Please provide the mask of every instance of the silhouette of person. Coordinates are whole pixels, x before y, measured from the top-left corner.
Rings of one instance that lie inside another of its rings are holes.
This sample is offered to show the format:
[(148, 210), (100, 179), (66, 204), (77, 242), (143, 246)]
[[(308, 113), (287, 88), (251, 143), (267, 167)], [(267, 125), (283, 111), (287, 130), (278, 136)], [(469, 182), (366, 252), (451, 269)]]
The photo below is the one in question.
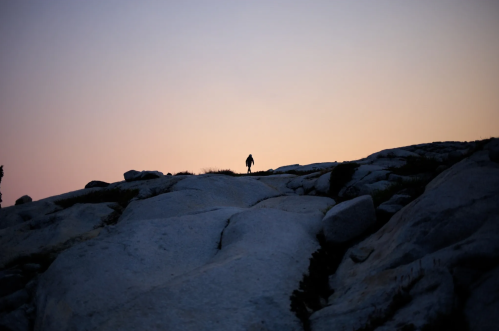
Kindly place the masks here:
[(251, 173), (251, 165), (254, 164), (254, 158), (253, 160), (251, 153), (246, 160), (246, 165), (248, 168), (248, 173)]

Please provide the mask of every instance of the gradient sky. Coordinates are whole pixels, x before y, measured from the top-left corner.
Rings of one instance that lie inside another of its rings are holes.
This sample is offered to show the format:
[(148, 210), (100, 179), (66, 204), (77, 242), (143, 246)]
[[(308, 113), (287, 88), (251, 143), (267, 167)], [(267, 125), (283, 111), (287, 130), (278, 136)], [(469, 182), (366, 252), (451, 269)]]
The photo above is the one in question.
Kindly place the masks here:
[(383, 149), (436, 141), (467, 141), (499, 136), (499, 1), (429, 0), (399, 1), (268, 1), (201, 0), (155, 1), (98, 0), (92, 1), (7, 1), (0, 1), (0, 164), (4, 165), (5, 174), (0, 189), (3, 194), (3, 207), (11, 205), (22, 195), (28, 194), (35, 200), (82, 188), (91, 180), (120, 181), (127, 170), (157, 170), (165, 173), (186, 170), (198, 173), (209, 167), (245, 172), (244, 160), (251, 153), (256, 161), (252, 171), (265, 170), (289, 164), (353, 160)]

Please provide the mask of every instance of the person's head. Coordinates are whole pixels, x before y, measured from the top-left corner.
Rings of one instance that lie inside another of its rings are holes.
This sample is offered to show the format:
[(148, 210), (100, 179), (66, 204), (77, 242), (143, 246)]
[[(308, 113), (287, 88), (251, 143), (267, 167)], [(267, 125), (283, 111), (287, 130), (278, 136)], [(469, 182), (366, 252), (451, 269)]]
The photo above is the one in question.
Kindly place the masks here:
[(252, 157), (251, 153), (249, 156), (250, 157)]

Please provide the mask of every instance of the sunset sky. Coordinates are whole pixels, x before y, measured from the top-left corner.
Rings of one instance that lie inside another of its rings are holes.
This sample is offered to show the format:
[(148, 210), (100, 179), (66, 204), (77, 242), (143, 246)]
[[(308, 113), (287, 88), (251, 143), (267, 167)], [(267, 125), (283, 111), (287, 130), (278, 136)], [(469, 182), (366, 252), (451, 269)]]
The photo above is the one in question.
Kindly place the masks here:
[(353, 160), (383, 149), (436, 141), (467, 141), (499, 136), (499, 1), (464, 0), (364, 1), (262, 1), (210, 0), (146, 1), (106, 0), (66, 1), (0, 1), (0, 164), (4, 165), (5, 175), (0, 186), (3, 197), (2, 208), (11, 205), (21, 196), (27, 194), (35, 200), (82, 188), (91, 180), (120, 181), (127, 170), (155, 170), (174, 173), (185, 170), (198, 173), (207, 168), (231, 169), (237, 172), (246, 172), (244, 160), (251, 153), (255, 159), (254, 172), (290, 164)]

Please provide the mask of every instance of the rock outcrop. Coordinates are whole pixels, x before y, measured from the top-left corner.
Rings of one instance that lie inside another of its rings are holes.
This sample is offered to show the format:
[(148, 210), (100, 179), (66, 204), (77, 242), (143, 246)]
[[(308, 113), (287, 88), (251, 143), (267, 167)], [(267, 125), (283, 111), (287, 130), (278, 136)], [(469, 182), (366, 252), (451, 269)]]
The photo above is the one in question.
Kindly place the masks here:
[(32, 202), (32, 198), (29, 196), (27, 195), (25, 195), (21, 197), (15, 201), (15, 205), (19, 205), (24, 204), (31, 202)]
[[(499, 166), (491, 161), (486, 150), (476, 153), (445, 171), (427, 185), (424, 194), (394, 215), (385, 226), (365, 240), (356, 245), (352, 250), (367, 249), (373, 252), (363, 261), (356, 261), (347, 254), (331, 280), (331, 287), (336, 291), (328, 300), (328, 306), (312, 315), (312, 330), (331, 330), (332, 324), (337, 329), (393, 330), (405, 325), (416, 330), (433, 323), (444, 316), (452, 315), (453, 311), (464, 305), (466, 298), (460, 293), (471, 293), (471, 300), (476, 300), (473, 306), (486, 305), (488, 298), (473, 293), (483, 290), (477, 283), (480, 276), (499, 263)], [(494, 314), (487, 310), (482, 312), (480, 319), (468, 319), (472, 330), (481, 330), (481, 320), (496, 320)], [(497, 282), (490, 282), (489, 289), (497, 289)], [(471, 306), (466, 304), (465, 312), (469, 317)], [(463, 315), (461, 310), (458, 315)]]
[(138, 181), (142, 180), (153, 179), (158, 178), (163, 176), (163, 173), (162, 173), (158, 171), (141, 171), (131, 170), (125, 173), (124, 174), (124, 178), (126, 182)]
[(93, 180), (85, 185), (85, 189), (86, 188), (106, 187), (110, 185), (109, 183), (101, 181)]
[(158, 172), (127, 172), (124, 181), (105, 185), (93, 181), (85, 189), (0, 210), (0, 329), (5, 330), (297, 330), (494, 330), (498, 324), (499, 258), (499, 167), (497, 160), (499, 139), (471, 143), (449, 142), (417, 145), (382, 151), (341, 167), (335, 162), (287, 166), (255, 176), (209, 174), (190, 176), (165, 176)]

